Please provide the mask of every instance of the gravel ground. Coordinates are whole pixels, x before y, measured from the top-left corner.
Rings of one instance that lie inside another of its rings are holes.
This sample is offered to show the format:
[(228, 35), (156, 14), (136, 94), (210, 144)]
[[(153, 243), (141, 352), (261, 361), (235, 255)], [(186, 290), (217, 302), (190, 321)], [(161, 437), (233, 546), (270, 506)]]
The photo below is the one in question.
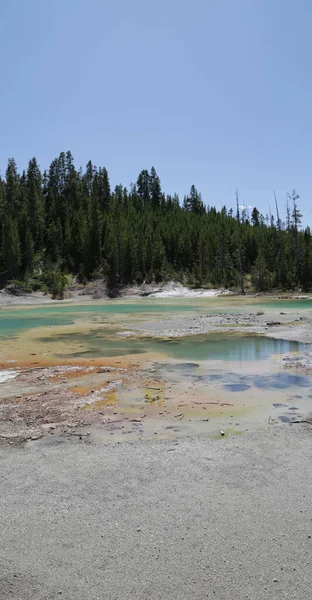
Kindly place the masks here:
[(201, 600), (205, 598), (220, 600), (306, 600), (312, 595), (312, 469), (312, 433), (310, 429), (283, 426), (217, 441), (203, 438), (185, 439), (176, 444), (172, 442), (150, 442), (118, 445), (88, 444), (77, 441), (56, 444), (51, 441), (29, 443), (26, 447), (12, 447), (0, 449), (1, 509), (0, 581), (0, 600), (31, 600), (127, 600)]
[(137, 297), (172, 298), (200, 298), (229, 295), (233, 295), (228, 290), (222, 289), (205, 289), (203, 288), (194, 290), (183, 286), (179, 282), (174, 282), (155, 284), (127, 285), (117, 290), (112, 294), (108, 292), (105, 282), (102, 280), (97, 280), (84, 285), (78, 283), (71, 285), (66, 289), (64, 298), (62, 300), (56, 299), (52, 299), (51, 295), (44, 292), (37, 292), (25, 293), (21, 290), (17, 290), (17, 293), (12, 293), (12, 285), (0, 290), (0, 308), (5, 307), (49, 304), (59, 304), (75, 302), (89, 302), (95, 300), (103, 300), (114, 297), (114, 293), (120, 299), (133, 299)]
[(212, 333), (237, 333), (264, 335), (269, 337), (292, 340), (307, 343), (312, 343), (312, 310), (308, 309), (298, 317), (298, 310), (289, 310), (282, 312), (278, 309), (266, 309), (265, 312), (261, 311), (250, 313), (250, 306), (244, 306), (244, 311), (231, 314), (227, 312), (221, 312), (217, 314), (199, 315), (191, 317), (160, 319), (149, 322), (138, 323), (134, 325), (129, 324), (128, 328), (138, 331), (143, 335), (166, 337), (180, 337), (188, 335)]

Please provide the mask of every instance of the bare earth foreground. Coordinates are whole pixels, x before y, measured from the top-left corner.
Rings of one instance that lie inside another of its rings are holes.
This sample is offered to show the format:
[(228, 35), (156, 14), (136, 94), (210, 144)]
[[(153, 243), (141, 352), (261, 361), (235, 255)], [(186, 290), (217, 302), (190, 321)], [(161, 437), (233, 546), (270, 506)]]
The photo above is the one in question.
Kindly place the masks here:
[[(181, 426), (207, 416), (211, 405), (222, 406), (222, 420), (225, 403), (207, 396), (206, 402), (194, 402), (194, 413), (180, 422), (182, 403), (171, 407), (172, 415), (167, 415), (177, 388), (165, 392), (154, 374), (140, 372), (139, 355), (85, 360), (69, 358), (60, 364), (51, 340), (56, 328), (46, 328), (43, 355), (39, 330), (2, 342), (3, 368), (8, 378), (1, 383), (0, 457), (0, 600), (192, 600), (212, 599), (221, 600), (307, 600), (312, 598), (312, 429), (310, 418), (285, 425), (265, 424), (262, 429), (221, 437), (218, 430), (217, 439), (185, 430), (185, 434), (177, 436), (177, 421)], [(243, 307), (238, 312), (191, 316), (164, 320), (162, 316), (140, 324), (134, 318), (127, 326), (127, 335), (176, 337), (194, 334), (234, 332), (260, 334), (274, 338), (312, 342), (312, 316), (310, 310), (297, 311)], [(124, 381), (142, 395), (139, 417), (115, 401), (116, 385)], [(310, 351), (281, 360), (280, 372), (311, 377), (312, 358)], [(143, 427), (143, 420), (152, 423), (146, 439), (139, 439), (137, 430), (119, 444), (116, 427)], [(170, 427), (171, 437), (159, 440), (159, 427), (172, 416), (176, 428)], [(279, 403), (278, 389), (267, 393), (270, 403)], [(213, 422), (216, 416), (200, 419), (204, 428)], [(100, 433), (94, 427), (93, 420), (99, 421)], [(295, 395), (298, 407), (303, 397)], [(25, 347), (29, 362), (24, 364)], [(272, 358), (271, 369), (277, 368)]]
[(282, 426), (216, 441), (201, 437), (181, 439), (178, 444), (168, 440), (109, 445), (71, 440), (58, 443), (52, 439), (50, 443), (30, 442), (24, 447), (5, 447), (1, 449), (0, 462), (1, 495), (0, 600), (50, 600), (58, 598), (69, 600), (138, 600), (155, 599), (278, 600), (282, 599), (301, 600), (312, 598), (312, 469), (312, 430), (301, 426)]

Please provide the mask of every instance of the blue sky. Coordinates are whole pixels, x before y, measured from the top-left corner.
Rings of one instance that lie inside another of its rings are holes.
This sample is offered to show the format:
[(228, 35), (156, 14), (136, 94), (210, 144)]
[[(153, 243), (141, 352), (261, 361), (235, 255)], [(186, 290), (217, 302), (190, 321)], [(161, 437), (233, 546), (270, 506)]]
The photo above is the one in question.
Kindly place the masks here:
[(160, 177), (164, 191), (184, 195), (193, 183), (201, 191), (205, 202), (218, 207), (234, 205), (236, 188), (242, 204), (259, 207), (264, 213), (273, 208), (272, 188), (276, 190), (282, 212), (287, 192), (295, 188), (301, 196), (299, 203), (307, 224), (312, 225), (312, 154), (312, 82), (311, 78), (312, 40), (312, 3), (307, 0), (133, 0), (10, 0), (0, 3), (0, 39), (1, 65), (0, 104), (1, 114), (0, 171), (4, 174), (8, 157), (14, 156), (20, 169), (26, 168), (29, 158), (36, 156), (43, 170), (61, 150), (71, 149), (76, 166), (85, 165), (89, 158), (98, 166), (107, 166), (112, 186), (121, 183), (128, 186), (143, 168), (155, 167)]

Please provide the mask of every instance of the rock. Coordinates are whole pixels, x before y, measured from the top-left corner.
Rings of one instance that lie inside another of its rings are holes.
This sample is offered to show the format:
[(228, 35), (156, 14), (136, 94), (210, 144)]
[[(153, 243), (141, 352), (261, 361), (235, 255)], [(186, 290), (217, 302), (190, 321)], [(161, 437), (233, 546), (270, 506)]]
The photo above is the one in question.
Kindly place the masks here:
[(117, 371), (126, 371), (126, 369), (125, 368), (117, 367), (100, 366), (99, 368), (99, 372), (106, 373), (106, 372)]
[(221, 436), (224, 436), (225, 435), (224, 431), (221, 430), (220, 433)]

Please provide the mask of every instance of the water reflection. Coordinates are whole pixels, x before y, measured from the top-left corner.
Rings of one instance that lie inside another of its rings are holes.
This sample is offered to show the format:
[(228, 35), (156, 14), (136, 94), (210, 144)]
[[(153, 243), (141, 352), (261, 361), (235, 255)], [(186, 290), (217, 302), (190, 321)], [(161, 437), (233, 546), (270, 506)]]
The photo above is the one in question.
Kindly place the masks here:
[(294, 352), (306, 349), (307, 345), (292, 341), (273, 339), (260, 336), (235, 336), (224, 334), (222, 335), (204, 335), (188, 336), (183, 338), (179, 338), (169, 342), (162, 342), (165, 353), (175, 358), (183, 359), (206, 360), (212, 359), (239, 362), (254, 361), (266, 359), (275, 354), (284, 354), (290, 352)]
[[(272, 339), (260, 336), (223, 334), (215, 335), (200, 335), (188, 336), (168, 340), (145, 337), (130, 337), (122, 338), (116, 334), (116, 330), (91, 329), (83, 332), (64, 333), (48, 337), (41, 337), (38, 341), (45, 343), (60, 343), (73, 346), (73, 351), (55, 355), (60, 358), (75, 358), (85, 355), (91, 358), (119, 356), (130, 354), (157, 353), (188, 362), (184, 363), (183, 370), (188, 369), (193, 370), (197, 368), (197, 363), (188, 361), (218, 360), (238, 362), (242, 363), (267, 359), (272, 355), (276, 355), (306, 350), (310, 346), (293, 341)], [(84, 346), (80, 352), (76, 350), (78, 344)], [(176, 369), (182, 368), (176, 365)]]

